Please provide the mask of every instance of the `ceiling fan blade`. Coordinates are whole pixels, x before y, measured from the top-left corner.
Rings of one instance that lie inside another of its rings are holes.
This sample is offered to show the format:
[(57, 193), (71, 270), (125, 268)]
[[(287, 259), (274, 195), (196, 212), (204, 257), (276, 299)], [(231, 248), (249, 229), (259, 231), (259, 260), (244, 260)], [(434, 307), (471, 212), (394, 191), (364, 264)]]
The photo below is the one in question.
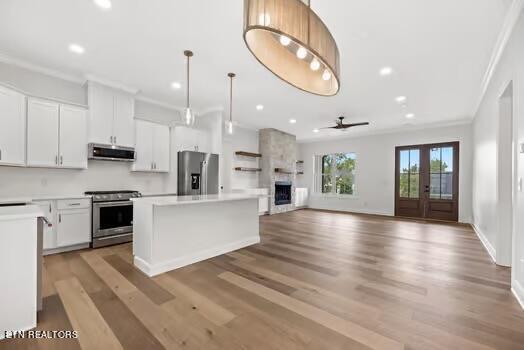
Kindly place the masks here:
[(337, 129), (341, 127), (337, 126), (331, 126), (333, 127), (329, 127), (319, 128), (322, 129)]
[(364, 122), (360, 123), (355, 123), (343, 125), (347, 128), (351, 127), (360, 126), (368, 125), (371, 123), (367, 122)]

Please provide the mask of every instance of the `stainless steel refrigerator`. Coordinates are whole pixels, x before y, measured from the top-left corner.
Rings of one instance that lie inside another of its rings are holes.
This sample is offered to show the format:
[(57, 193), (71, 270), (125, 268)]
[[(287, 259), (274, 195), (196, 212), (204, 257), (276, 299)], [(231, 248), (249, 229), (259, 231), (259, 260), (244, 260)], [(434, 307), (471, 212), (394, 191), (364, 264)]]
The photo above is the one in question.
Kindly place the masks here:
[(193, 195), (214, 194), (218, 194), (219, 160), (219, 156), (216, 154), (187, 151), (178, 152), (178, 195)]

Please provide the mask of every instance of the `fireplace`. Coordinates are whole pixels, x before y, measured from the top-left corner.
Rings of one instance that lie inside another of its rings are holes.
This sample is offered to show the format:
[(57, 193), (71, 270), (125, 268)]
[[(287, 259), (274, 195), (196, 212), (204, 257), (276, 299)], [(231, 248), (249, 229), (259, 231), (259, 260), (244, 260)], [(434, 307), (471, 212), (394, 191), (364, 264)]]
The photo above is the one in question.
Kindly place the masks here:
[(275, 205), (282, 205), (291, 204), (292, 202), (292, 194), (291, 196), (292, 183), (290, 182), (279, 181), (275, 182)]

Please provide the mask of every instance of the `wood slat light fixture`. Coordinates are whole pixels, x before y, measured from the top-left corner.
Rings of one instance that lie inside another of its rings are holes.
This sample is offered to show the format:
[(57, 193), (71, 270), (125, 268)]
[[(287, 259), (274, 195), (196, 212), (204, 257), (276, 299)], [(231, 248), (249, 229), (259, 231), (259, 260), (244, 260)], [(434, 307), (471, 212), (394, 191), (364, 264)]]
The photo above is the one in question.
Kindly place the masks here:
[(248, 48), (256, 58), (262, 64), (281, 79), (300, 89), (317, 95), (330, 96), (337, 94), (340, 88), (340, 79), (339, 52), (336, 42), (326, 26), (310, 7), (310, 0), (244, 0), (244, 39)]

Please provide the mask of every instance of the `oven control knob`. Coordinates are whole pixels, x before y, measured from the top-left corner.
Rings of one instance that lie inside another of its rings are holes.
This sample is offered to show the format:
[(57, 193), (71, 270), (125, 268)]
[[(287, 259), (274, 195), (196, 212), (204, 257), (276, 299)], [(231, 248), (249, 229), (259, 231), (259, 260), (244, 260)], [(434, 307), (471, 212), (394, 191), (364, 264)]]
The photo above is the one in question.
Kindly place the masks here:
[(119, 194), (118, 193), (117, 198), (121, 199), (123, 197), (121, 196), (123, 195)]

